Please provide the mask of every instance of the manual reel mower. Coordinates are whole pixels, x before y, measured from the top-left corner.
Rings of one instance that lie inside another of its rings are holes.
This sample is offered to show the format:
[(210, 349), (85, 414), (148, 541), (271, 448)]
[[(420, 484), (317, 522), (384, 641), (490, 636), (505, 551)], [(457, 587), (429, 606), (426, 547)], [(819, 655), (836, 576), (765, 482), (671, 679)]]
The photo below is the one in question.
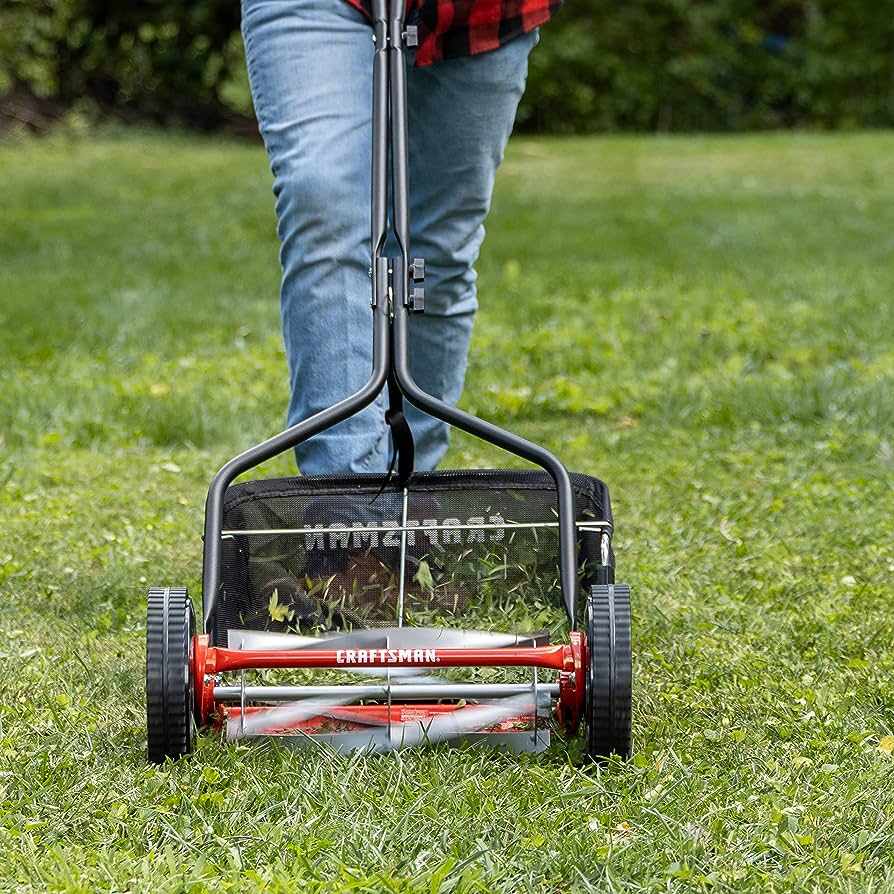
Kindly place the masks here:
[[(148, 756), (155, 763), (191, 752), (197, 729), (218, 728), (232, 738), (266, 736), (293, 746), (324, 742), (339, 750), (382, 751), (455, 739), (483, 741), (517, 751), (542, 751), (549, 743), (554, 722), (572, 736), (584, 722), (587, 754), (595, 759), (630, 751), (631, 713), (630, 600), (628, 586), (614, 583), (613, 524), (608, 488), (597, 478), (570, 474), (551, 452), (425, 394), (411, 377), (408, 358), (409, 315), (423, 310), (422, 282), (425, 264), (409, 257), (404, 46), (414, 44), (414, 30), (403, 26), (403, 0), (374, 0), (372, 285), (373, 357), (371, 376), (361, 391), (232, 459), (217, 473), (206, 499), (201, 633), (186, 589), (159, 588), (149, 591), (146, 669)], [(234, 482), (237, 477), (370, 405), (387, 385), (397, 473)], [(403, 400), (546, 470), (414, 472), (412, 436), (400, 423)], [(391, 150), (392, 222), (400, 256), (385, 258), (389, 146)], [(568, 626), (564, 643), (551, 643), (551, 634)]]

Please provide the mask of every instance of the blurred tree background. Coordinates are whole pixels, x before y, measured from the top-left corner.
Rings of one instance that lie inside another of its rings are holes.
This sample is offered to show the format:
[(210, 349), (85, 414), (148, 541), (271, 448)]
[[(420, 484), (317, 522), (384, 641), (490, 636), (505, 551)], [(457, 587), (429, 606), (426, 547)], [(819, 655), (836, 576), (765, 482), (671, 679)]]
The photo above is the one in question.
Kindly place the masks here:
[[(541, 45), (532, 57), (528, 89), (519, 117), (519, 129), (544, 132), (671, 131), (727, 131), (797, 126), (827, 128), (879, 127), (894, 125), (894, 0), (626, 0), (567, 0), (565, 9), (542, 32)], [(252, 130), (250, 101), (239, 32), (239, 4), (234, 0), (4, 0), (0, 6), (0, 118), (39, 129), (57, 117), (72, 113), (91, 118), (107, 116), (208, 129)]]

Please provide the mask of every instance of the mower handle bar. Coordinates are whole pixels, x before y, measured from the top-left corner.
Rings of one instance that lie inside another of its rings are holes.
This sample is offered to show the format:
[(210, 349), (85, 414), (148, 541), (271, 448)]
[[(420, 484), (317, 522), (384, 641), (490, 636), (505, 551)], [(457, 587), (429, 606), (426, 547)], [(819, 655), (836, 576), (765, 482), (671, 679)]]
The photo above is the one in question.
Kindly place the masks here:
[[(569, 474), (556, 456), (544, 448), (437, 399), (420, 388), (413, 379), (409, 364), (409, 191), (408, 176), (406, 73), (404, 65), (404, 0), (373, 0), (374, 34), (372, 141), (371, 266), (373, 327), (372, 367), (369, 379), (361, 389), (331, 407), (317, 413), (231, 459), (215, 475), (206, 498), (203, 559), (203, 626), (206, 634), (212, 631), (219, 592), (223, 506), (226, 489), (239, 475), (284, 452), (366, 408), (382, 392), (391, 370), (404, 397), (413, 405), (437, 419), (502, 448), (548, 471), (557, 489), (560, 557), (560, 579), (564, 605), (571, 627), (575, 630), (577, 578), (576, 559), (575, 498)], [(389, 142), (391, 147), (392, 214), (393, 232), (400, 251), (400, 262), (382, 257), (387, 235), (388, 154)], [(389, 273), (391, 277), (391, 299), (389, 303)]]

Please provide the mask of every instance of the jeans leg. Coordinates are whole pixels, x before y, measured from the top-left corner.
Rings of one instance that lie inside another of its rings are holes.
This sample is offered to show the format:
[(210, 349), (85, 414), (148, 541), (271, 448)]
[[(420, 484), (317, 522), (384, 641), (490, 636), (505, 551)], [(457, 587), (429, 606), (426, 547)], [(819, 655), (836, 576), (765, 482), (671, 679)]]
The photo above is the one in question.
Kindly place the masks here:
[[(361, 387), (370, 375), (372, 328), (370, 265), (370, 161), (373, 34), (364, 17), (342, 0), (243, 0), (243, 32), (254, 106), (273, 171), (282, 265), (281, 310), (290, 381), (289, 426), (335, 403)], [(377, 471), (387, 468), (388, 442), (381, 400), (358, 415), (300, 445), (295, 452), (302, 474)]]
[[(527, 76), (528, 55), (538, 39), (534, 31), (490, 53), (440, 62), (424, 68), (408, 68), (407, 77), (409, 122), (411, 254), (426, 258), (425, 313), (410, 317), (410, 364), (412, 375), (423, 390), (453, 405), (458, 401), (463, 387), (467, 356), (477, 304), (475, 265), (484, 236), (484, 220), (489, 210), (495, 175), (510, 135)], [(408, 405), (406, 412), (416, 441), (416, 469), (433, 469), (447, 450), (450, 428)]]

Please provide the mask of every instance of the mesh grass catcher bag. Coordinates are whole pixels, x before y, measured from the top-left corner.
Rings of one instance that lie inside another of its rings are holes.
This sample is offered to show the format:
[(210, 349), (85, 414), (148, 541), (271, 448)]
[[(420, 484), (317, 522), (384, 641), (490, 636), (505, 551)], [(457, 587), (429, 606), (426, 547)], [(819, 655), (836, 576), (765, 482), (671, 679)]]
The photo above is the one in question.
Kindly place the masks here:
[[(146, 689), (148, 757), (158, 762), (190, 753), (198, 730), (218, 730), (232, 737), (276, 736), (288, 745), (328, 744), (341, 750), (386, 750), (447, 741), (481, 741), (521, 751), (546, 749), (556, 728), (572, 737), (584, 725), (583, 752), (593, 760), (630, 751), (631, 665), (629, 590), (615, 581), (610, 500), (606, 485), (596, 478), (570, 474), (550, 451), (442, 402), (419, 388), (409, 371), (409, 315), (423, 311), (424, 260), (409, 256), (404, 47), (415, 43), (415, 30), (403, 24), (403, 0), (373, 0), (374, 30), (371, 269), (372, 365), (369, 381), (352, 396), (231, 459), (214, 477), (206, 500), (200, 625), (186, 588), (153, 587), (148, 600)], [(386, 387), (397, 468), (384, 476), (303, 477), (235, 483), (241, 475), (369, 406)], [(412, 438), (402, 412), (403, 401), (539, 466), (543, 471), (414, 471)], [(396, 258), (382, 254), (390, 226), (402, 251)], [(393, 203), (390, 221), (386, 206), (390, 175)]]
[[(330, 631), (414, 625), (505, 629), (541, 620), (555, 624), (562, 611), (555, 485), (546, 473), (518, 471), (451, 471), (413, 474), (404, 489), (382, 489), (382, 476), (309, 477), (247, 482), (229, 487), (224, 505), (221, 588), (214, 628), (216, 642), (226, 643), (244, 629), (312, 634)], [(612, 531), (608, 489), (596, 478), (572, 474), (578, 530), (577, 563), (580, 596), (610, 576), (603, 564), (601, 535)]]

